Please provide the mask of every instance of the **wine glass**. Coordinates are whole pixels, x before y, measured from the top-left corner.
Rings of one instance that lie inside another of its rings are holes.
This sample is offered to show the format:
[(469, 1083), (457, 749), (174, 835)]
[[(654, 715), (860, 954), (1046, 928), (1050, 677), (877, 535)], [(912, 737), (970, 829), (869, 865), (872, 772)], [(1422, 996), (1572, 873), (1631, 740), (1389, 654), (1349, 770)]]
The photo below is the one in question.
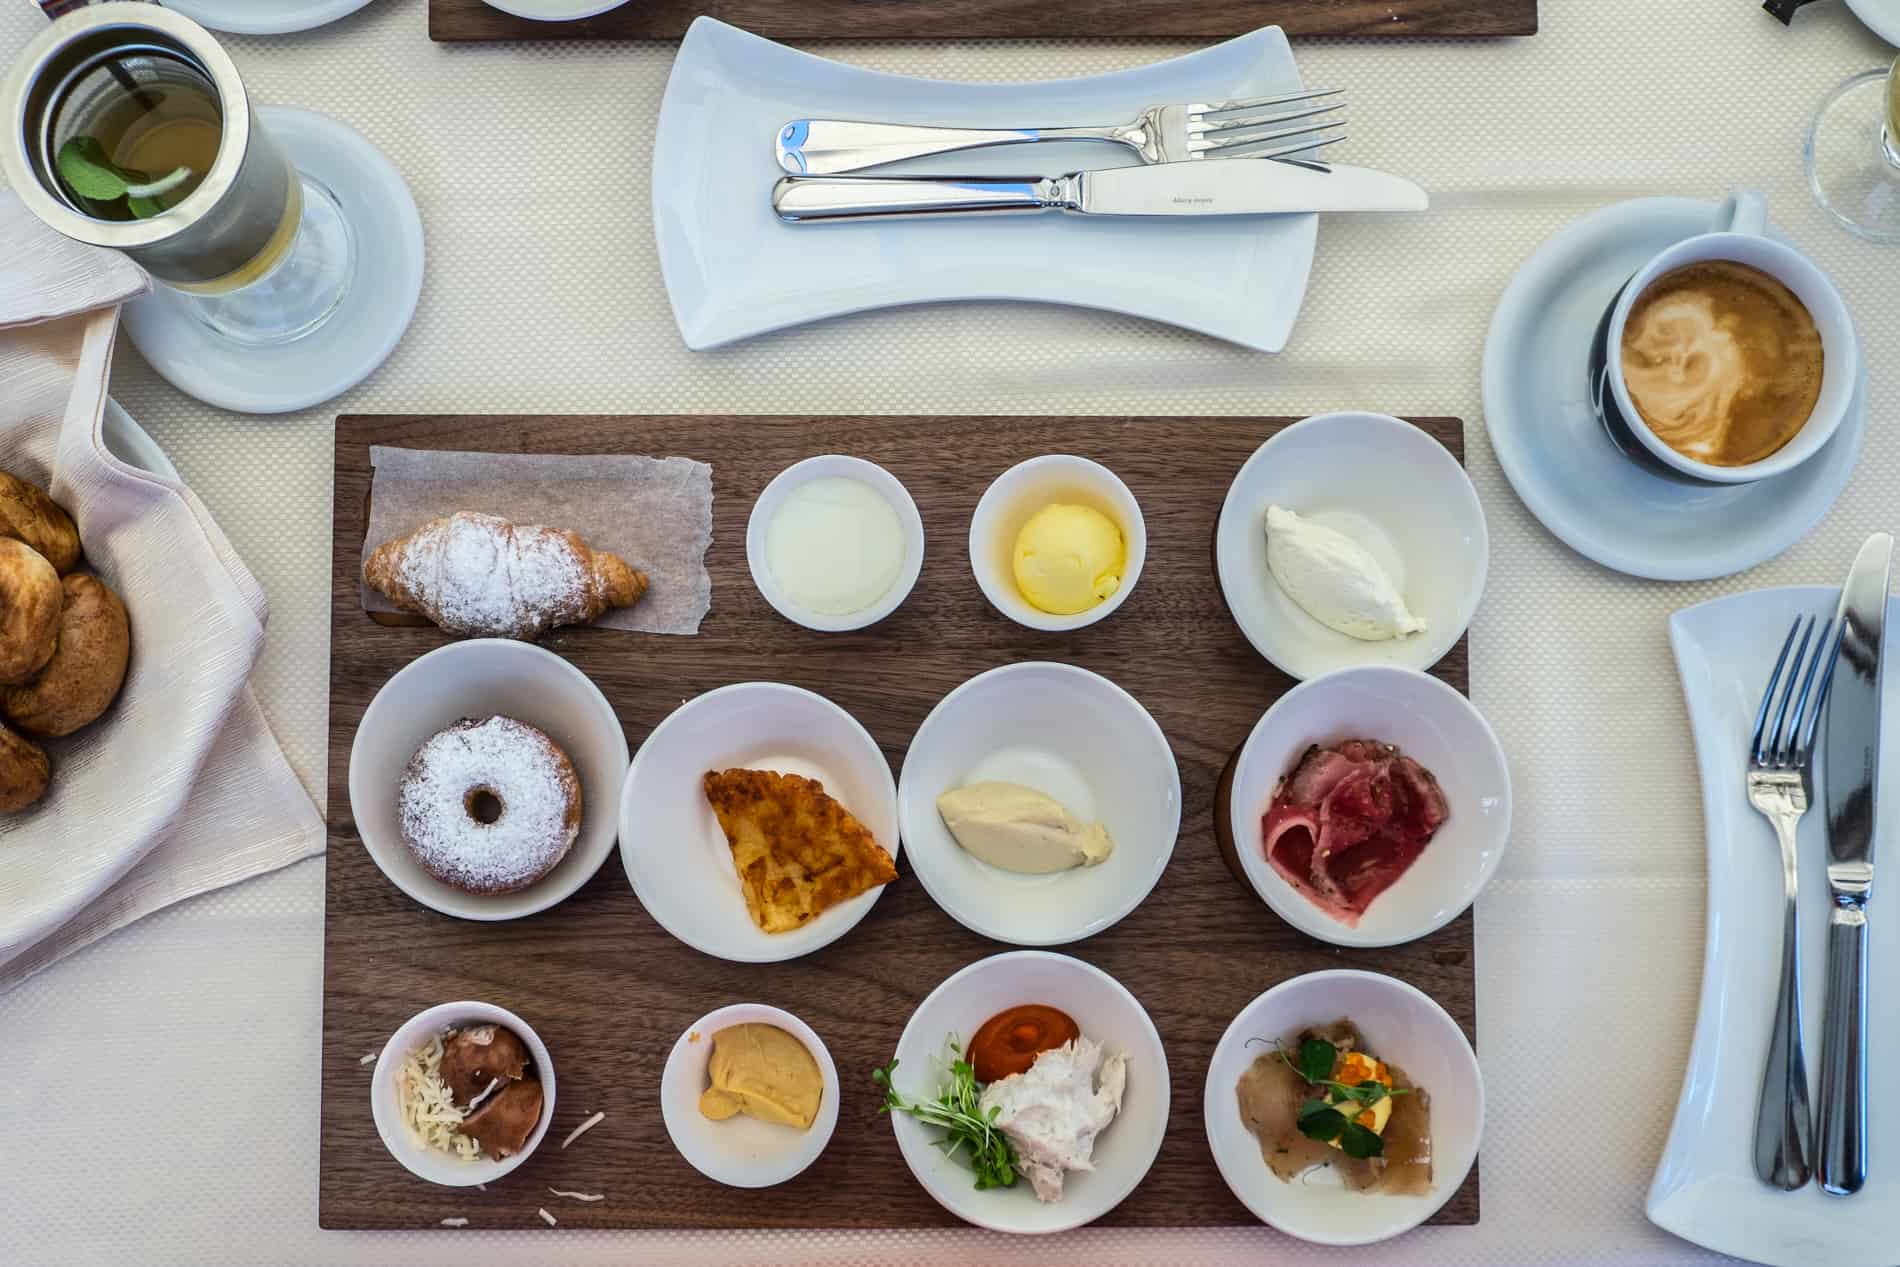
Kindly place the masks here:
[(1823, 102), (1809, 130), (1804, 150), (1812, 190), (1819, 203), (1848, 229), (1867, 240), (1900, 245), (1900, 59), (1891, 68), (1871, 70), (1847, 80)]

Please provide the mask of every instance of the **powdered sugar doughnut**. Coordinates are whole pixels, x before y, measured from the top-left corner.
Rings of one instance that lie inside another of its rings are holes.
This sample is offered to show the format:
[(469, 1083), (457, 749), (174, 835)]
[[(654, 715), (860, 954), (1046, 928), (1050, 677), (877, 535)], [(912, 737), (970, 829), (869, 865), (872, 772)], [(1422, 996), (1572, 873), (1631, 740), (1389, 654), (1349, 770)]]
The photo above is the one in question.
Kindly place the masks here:
[(410, 760), (398, 789), (398, 812), (403, 840), (423, 868), (439, 880), (468, 893), (493, 895), (519, 891), (543, 877), (565, 856), (579, 833), (582, 805), (579, 778), (565, 753), (540, 729), (503, 715), (479, 720), (464, 718), (427, 739)]

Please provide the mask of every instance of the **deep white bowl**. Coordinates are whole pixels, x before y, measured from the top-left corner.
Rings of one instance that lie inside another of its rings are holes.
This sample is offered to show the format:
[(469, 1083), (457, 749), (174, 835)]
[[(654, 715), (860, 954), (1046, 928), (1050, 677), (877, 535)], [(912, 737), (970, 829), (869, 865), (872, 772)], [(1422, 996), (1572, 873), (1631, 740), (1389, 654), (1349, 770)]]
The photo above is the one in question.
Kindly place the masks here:
[[(898, 789), (898, 815), (912, 870), (941, 908), (981, 935), (1018, 945), (1057, 945), (1090, 936), (1117, 923), (1146, 897), (1169, 863), (1179, 830), (1182, 800), (1178, 767), (1166, 737), (1145, 707), (1114, 683), (1087, 670), (1061, 663), (1029, 662), (1000, 667), (976, 676), (950, 692), (925, 719), (908, 749)], [(1083, 821), (1101, 821), (1115, 844), (1112, 854), (1100, 864), (1047, 875), (1024, 875), (997, 868), (962, 850), (943, 822), (935, 799), (952, 788), (989, 779), (1020, 783), (1048, 794)]]
[(797, 929), (771, 935), (759, 929), (748, 913), (728, 843), (703, 792), (704, 773), (732, 768), (766, 769), (818, 779), (896, 860), (900, 849), (895, 786), (887, 760), (870, 734), (842, 708), (813, 692), (780, 683), (752, 682), (717, 688), (681, 705), (647, 736), (628, 770), (620, 805), (620, 854), (635, 893), (653, 918), (681, 941), (706, 954), (740, 962), (772, 962), (806, 955), (842, 937), (867, 914), (883, 891), (882, 885), (827, 911)]
[(1127, 1057), (1127, 1077), (1121, 1113), (1095, 1140), (1092, 1172), (1069, 1172), (1060, 1202), (1039, 1202), (1026, 1178), (1009, 1188), (977, 1191), (972, 1171), (935, 1144), (942, 1133), (901, 1112), (890, 1115), (901, 1153), (920, 1184), (945, 1208), (974, 1225), (1011, 1233), (1049, 1233), (1083, 1226), (1113, 1209), (1142, 1181), (1158, 1152), (1169, 1120), (1170, 1088), (1167, 1060), (1157, 1030), (1140, 1002), (1108, 974), (1081, 960), (1048, 951), (1027, 950), (1004, 953), (975, 962), (944, 981), (917, 1007), (898, 1042), (894, 1086), (909, 1099), (934, 1099), (941, 1079), (947, 1038), (966, 1042), (984, 1020), (1011, 1006), (1040, 1002), (1072, 1016), (1084, 1036), (1103, 1044), (1105, 1054), (1122, 1053)]
[[(763, 597), (779, 614), (797, 624), (821, 632), (849, 631), (875, 624), (897, 609), (913, 589), (923, 562), (925, 542), (923, 524), (913, 497), (899, 480), (880, 465), (855, 457), (833, 454), (807, 458), (781, 471), (764, 489), (754, 503), (747, 525), (746, 550), (750, 575)], [(896, 581), (879, 601), (859, 611), (837, 615), (812, 612), (797, 605), (779, 584), (768, 563), (766, 541), (770, 522), (787, 495), (799, 486), (821, 478), (847, 478), (861, 481), (879, 492), (895, 511), (905, 538), (905, 556)]]
[[(1326, 1245), (1360, 1245), (1382, 1240), (1411, 1229), (1436, 1213), (1464, 1182), (1476, 1158), (1485, 1118), (1483, 1079), (1475, 1054), (1459, 1026), (1438, 1004), (1412, 986), (1378, 973), (1340, 969), (1311, 973), (1283, 982), (1255, 998), (1232, 1022), (1215, 1048), (1204, 1089), (1203, 1116), (1209, 1145), (1222, 1176), (1237, 1197), (1264, 1222), (1295, 1237)], [(1288, 1039), (1305, 1027), (1349, 1019), (1358, 1027), (1374, 1057), (1397, 1064), (1429, 1095), (1433, 1178), (1431, 1192), (1419, 1197), (1351, 1192), (1327, 1169), (1288, 1184), (1275, 1176), (1262, 1157), (1259, 1142), (1240, 1117), (1237, 1095), (1239, 1079), (1274, 1039)]]
[[(1463, 695), (1437, 679), (1414, 670), (1382, 665), (1341, 670), (1300, 684), (1278, 700), (1258, 722), (1240, 752), (1232, 782), (1229, 823), (1236, 854), (1252, 887), (1283, 919), (1316, 938), (1343, 946), (1380, 947), (1411, 941), (1440, 928), (1468, 908), (1497, 869), (1509, 838), (1512, 802), (1510, 777), (1504, 754), (1491, 727)], [(1311, 744), (1328, 745), (1357, 737), (1394, 744), (1438, 778), (1451, 814), (1404, 876), (1374, 900), (1356, 928), (1329, 917), (1276, 873), (1265, 857), (1261, 826), (1275, 787)]]
[[(374, 1067), (371, 1094), (372, 1113), (379, 1134), (389, 1151), (410, 1172), (430, 1182), (446, 1186), (465, 1187), (494, 1182), (518, 1168), (539, 1146), (552, 1120), (557, 1095), (554, 1068), (546, 1045), (528, 1024), (508, 1010), (483, 1002), (461, 1001), (431, 1007), (408, 1020), (389, 1038)], [(485, 1156), (467, 1161), (424, 1146), (411, 1137), (403, 1122), (396, 1084), (397, 1070), (411, 1054), (444, 1028), (494, 1022), (514, 1032), (528, 1048), (542, 1086), (543, 1104), (540, 1120), (519, 1152), (498, 1162)]]
[[(1223, 503), (1216, 536), (1217, 573), (1224, 598), (1240, 629), (1259, 653), (1288, 675), (1301, 679), (1355, 664), (1389, 664), (1425, 670), (1442, 658), (1466, 631), (1481, 599), (1488, 568), (1488, 532), (1479, 499), (1465, 470), (1437, 440), (1409, 423), (1382, 414), (1346, 412), (1314, 416), (1280, 431), (1257, 449), (1236, 475)], [(1268, 568), (1264, 521), (1268, 505), (1277, 504), (1348, 534), (1387, 565), (1402, 564), (1403, 578), (1393, 576), (1412, 611), (1430, 622), (1424, 633), (1380, 642), (1358, 640), (1321, 624), (1284, 593)]]
[[(737, 1188), (760, 1188), (784, 1182), (804, 1171), (824, 1150), (835, 1129), (839, 1108), (840, 1087), (836, 1067), (822, 1039), (805, 1023), (788, 1012), (764, 1004), (746, 1003), (722, 1007), (696, 1021), (675, 1043), (663, 1070), (660, 1095), (663, 1119), (674, 1146), (693, 1167), (712, 1180)], [(815, 1059), (823, 1079), (823, 1093), (817, 1116), (810, 1127), (803, 1131), (741, 1115), (722, 1121), (711, 1121), (698, 1111), (699, 1096), (710, 1084), (708, 1070), (714, 1035), (722, 1029), (745, 1023), (765, 1023), (783, 1029), (803, 1043)]]
[[(1133, 495), (1121, 479), (1099, 463), (1079, 456), (1056, 454), (1029, 459), (1010, 468), (994, 480), (977, 503), (970, 526), (969, 551), (973, 572), (985, 597), (998, 611), (1027, 628), (1055, 632), (1079, 629), (1106, 618), (1126, 600), (1138, 580), (1145, 561), (1147, 543), (1145, 520)], [(1050, 502), (1075, 503), (1095, 508), (1117, 524), (1124, 539), (1125, 561), (1120, 587), (1114, 593), (1086, 611), (1066, 616), (1041, 611), (1024, 598), (1014, 581), (1012, 557), (1015, 541), (1023, 525), (1037, 511)]]
[(630, 0), (484, 0), (489, 6), (511, 15), (532, 20), (565, 21), (595, 16), (625, 5)]
[[(611, 705), (585, 674), (558, 655), (534, 644), (506, 639), (473, 639), (448, 644), (411, 662), (388, 680), (367, 708), (352, 745), (348, 779), (352, 818), (368, 853), (391, 882), (421, 904), (450, 916), (489, 921), (514, 919), (549, 908), (572, 894), (597, 871), (614, 847), (621, 787), (628, 763), (628, 743)], [(397, 801), (398, 787), (409, 760), (426, 739), (459, 719), (505, 715), (542, 729), (570, 758), (582, 786), (581, 831), (566, 856), (544, 877), (519, 892), (497, 895), (470, 894), (442, 882), (423, 869), (401, 838)]]

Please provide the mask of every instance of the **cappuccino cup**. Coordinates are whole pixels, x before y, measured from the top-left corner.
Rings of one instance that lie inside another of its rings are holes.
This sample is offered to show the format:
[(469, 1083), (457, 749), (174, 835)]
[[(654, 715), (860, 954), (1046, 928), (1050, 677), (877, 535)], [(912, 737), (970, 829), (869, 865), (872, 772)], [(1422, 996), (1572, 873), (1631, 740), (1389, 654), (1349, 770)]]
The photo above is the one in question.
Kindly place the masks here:
[(1827, 276), (1801, 253), (1767, 236), (1765, 198), (1755, 191), (1739, 190), (1724, 203), (1716, 230), (1684, 240), (1659, 253), (1632, 276), (1603, 315), (1591, 349), (1589, 369), (1591, 402), (1611, 439), (1628, 457), (1661, 476), (1690, 484), (1739, 485), (1787, 473), (1819, 451), (1835, 433), (1854, 397), (1860, 374), (1859, 343), (1846, 305)]

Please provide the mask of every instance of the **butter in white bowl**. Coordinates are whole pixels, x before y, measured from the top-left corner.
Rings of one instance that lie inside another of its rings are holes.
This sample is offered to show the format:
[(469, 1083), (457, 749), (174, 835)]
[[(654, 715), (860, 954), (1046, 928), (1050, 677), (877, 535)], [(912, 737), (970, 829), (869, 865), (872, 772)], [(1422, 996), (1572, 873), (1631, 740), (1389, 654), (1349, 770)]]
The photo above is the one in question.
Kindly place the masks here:
[(991, 780), (969, 784), (941, 794), (936, 805), (950, 834), (965, 851), (995, 867), (1022, 874), (1041, 875), (1102, 863), (1114, 849), (1113, 841), (1101, 822), (1083, 823), (1049, 795), (1017, 783)]
[(1268, 564), (1272, 577), (1300, 608), (1332, 630), (1365, 641), (1381, 641), (1423, 633), (1430, 622), (1413, 614), (1387, 569), (1367, 548), (1342, 531), (1278, 505), (1270, 505), (1265, 516)]

